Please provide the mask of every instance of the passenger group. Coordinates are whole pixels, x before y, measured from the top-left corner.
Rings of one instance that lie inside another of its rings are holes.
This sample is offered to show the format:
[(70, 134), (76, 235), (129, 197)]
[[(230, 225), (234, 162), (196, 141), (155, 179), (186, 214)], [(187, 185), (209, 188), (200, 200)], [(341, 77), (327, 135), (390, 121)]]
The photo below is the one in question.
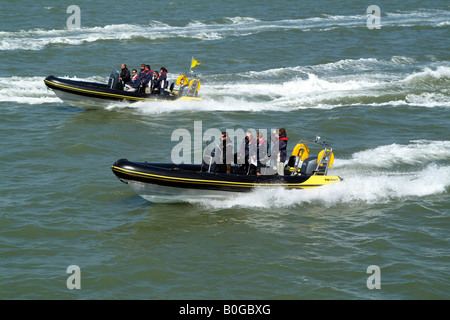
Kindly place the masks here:
[[(254, 138), (251, 130), (247, 130), (243, 141), (238, 152), (233, 154), (233, 145), (226, 132), (222, 132), (222, 145), (212, 151), (211, 155), (207, 155), (208, 160), (213, 158), (217, 161), (214, 164), (209, 161), (209, 165), (204, 161), (203, 167), (206, 171), (210, 171), (220, 173), (231, 173), (231, 162), (233, 159), (235, 164), (240, 164), (234, 173), (238, 173), (250, 175), (260, 175), (265, 174), (261, 168), (271, 168), (273, 174), (284, 175), (284, 167), (287, 156), (287, 144), (288, 140), (285, 128), (271, 131), (271, 143), (264, 137), (262, 131), (258, 131)], [(217, 151), (218, 153), (217, 158), (215, 152)], [(270, 145), (272, 142), (272, 148)]]
[[(262, 131), (258, 131), (254, 138), (251, 131), (247, 130), (246, 135), (240, 149), (238, 156), (244, 156), (244, 163), (243, 167), (247, 174), (252, 175), (261, 175), (261, 168), (266, 167), (269, 165), (275, 170), (277, 175), (284, 175), (284, 166), (287, 156), (287, 143), (289, 139), (287, 137), (285, 128), (281, 128), (278, 130), (273, 130), (271, 136), (272, 148), (266, 138), (264, 138)], [(269, 164), (269, 156), (272, 160)]]
[(125, 63), (121, 65), (120, 79), (123, 87), (125, 91), (132, 92), (141, 92), (159, 94), (164, 95), (168, 86), (167, 77), (168, 70), (164, 67), (161, 67), (159, 72), (151, 70), (150, 65), (145, 64), (141, 64), (140, 71), (139, 73), (136, 69), (133, 69), (131, 74)]

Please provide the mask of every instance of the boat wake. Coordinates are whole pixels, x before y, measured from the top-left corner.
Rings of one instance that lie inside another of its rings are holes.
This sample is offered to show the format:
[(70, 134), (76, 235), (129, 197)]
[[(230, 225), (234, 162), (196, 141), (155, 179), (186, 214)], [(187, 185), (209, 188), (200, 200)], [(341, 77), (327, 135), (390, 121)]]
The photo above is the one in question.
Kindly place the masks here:
[[(106, 105), (106, 109), (118, 110), (131, 108), (135, 111), (145, 114), (156, 114), (172, 112), (211, 111), (284, 111), (288, 112), (303, 109), (329, 109), (353, 106), (357, 107), (398, 106), (407, 106), (433, 108), (450, 108), (450, 65), (446, 62), (437, 62), (420, 63), (411, 58), (398, 56), (387, 59), (364, 58), (358, 59), (346, 59), (331, 63), (244, 72), (240, 74), (220, 74), (200, 75), (202, 86), (200, 95), (204, 101), (187, 102), (183, 101), (155, 103), (147, 102), (128, 103), (124, 102), (112, 102)], [(63, 103), (53, 92), (47, 89), (42, 80), (46, 77), (0, 77), (0, 102), (14, 102), (26, 104), (53, 103)], [(87, 78), (65, 77), (74, 80), (107, 83), (108, 77), (95, 75)], [(174, 82), (176, 73), (168, 80)]]
[[(191, 200), (190, 203), (216, 210), (239, 207), (244, 208), (254, 208), (272, 210), (278, 208), (288, 208), (307, 205), (316, 205), (324, 207), (331, 207), (339, 205), (356, 206), (363, 204), (389, 204), (419, 197), (437, 196), (448, 192), (450, 187), (450, 141), (430, 141), (418, 140), (406, 145), (387, 145), (355, 153), (350, 159), (342, 159), (336, 158), (331, 173), (344, 178), (342, 182), (317, 188), (305, 190), (288, 190), (281, 188), (259, 189), (247, 194), (240, 194), (224, 199), (210, 200)], [(386, 155), (392, 154), (393, 158)]]
[[(431, 108), (436, 107), (450, 108), (450, 65), (426, 66), (420, 71), (408, 72), (400, 71), (393, 76), (392, 69), (414, 68), (418, 65), (414, 60), (406, 57), (394, 57), (387, 60), (372, 59), (342, 60), (337, 62), (311, 66), (264, 70), (259, 72), (249, 71), (237, 76), (233, 74), (212, 75), (202, 77), (203, 83), (201, 94), (203, 101), (195, 104), (179, 102), (175, 104), (167, 103), (160, 109), (147, 102), (137, 103), (125, 107), (131, 107), (145, 114), (162, 113), (177, 111), (248, 111), (252, 112), (265, 111), (283, 111), (287, 112), (303, 109), (331, 109), (352, 106), (356, 107), (363, 106), (375, 107), (380, 106), (407, 106)], [(280, 81), (266, 81), (267, 77), (273, 80), (280, 77)], [(120, 105), (113, 105), (111, 109), (120, 108)], [(271, 77), (266, 76), (271, 73)]]

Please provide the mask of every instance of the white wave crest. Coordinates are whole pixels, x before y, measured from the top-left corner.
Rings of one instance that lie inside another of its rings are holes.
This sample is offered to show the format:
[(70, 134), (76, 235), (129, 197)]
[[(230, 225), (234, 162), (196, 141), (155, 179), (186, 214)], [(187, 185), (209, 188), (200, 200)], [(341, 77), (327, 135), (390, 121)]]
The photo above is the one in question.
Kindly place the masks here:
[(357, 152), (348, 160), (336, 160), (335, 164), (339, 166), (346, 166), (353, 167), (354, 165), (358, 165), (385, 168), (389, 168), (395, 165), (407, 164), (414, 165), (439, 160), (446, 160), (450, 159), (450, 141), (413, 140), (408, 145), (394, 144), (381, 146), (371, 149)]
[(439, 66), (434, 70), (428, 67), (426, 67), (423, 71), (414, 73), (408, 76), (404, 79), (404, 82), (411, 83), (417, 81), (422, 81), (432, 79), (439, 79), (448, 80), (450, 83), (450, 67), (446, 66)]
[[(7, 32), (0, 32), (0, 50), (41, 50), (49, 45), (61, 44), (66, 45), (78, 45), (103, 40), (118, 40), (138, 38), (143, 38), (151, 40), (178, 37), (184, 37), (209, 41), (228, 37), (245, 36), (266, 31), (298, 30), (307, 31), (326, 31), (338, 28), (351, 28), (364, 26), (366, 15), (325, 15), (309, 18), (266, 21), (250, 17), (226, 17), (221, 24), (214, 21), (192, 21), (184, 26), (173, 26), (157, 21), (151, 21), (148, 25), (128, 24), (113, 24), (104, 26), (88, 27), (83, 27), (79, 29), (68, 29), (48, 30), (38, 29)], [(404, 26), (410, 26), (423, 25), (435, 27), (448, 26), (450, 12), (443, 10), (422, 10), (409, 12), (387, 13), (383, 20), (383, 25)]]

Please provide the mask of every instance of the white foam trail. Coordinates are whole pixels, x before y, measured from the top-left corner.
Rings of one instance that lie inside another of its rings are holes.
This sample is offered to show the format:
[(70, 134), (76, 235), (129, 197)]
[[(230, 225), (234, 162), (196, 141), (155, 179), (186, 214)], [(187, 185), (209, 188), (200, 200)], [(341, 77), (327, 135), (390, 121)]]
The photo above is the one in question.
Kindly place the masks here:
[[(336, 159), (333, 167), (328, 174), (337, 175), (345, 179), (341, 182), (308, 190), (288, 190), (280, 188), (259, 189), (250, 193), (240, 194), (224, 199), (217, 200), (191, 201), (193, 203), (215, 209), (223, 209), (236, 207), (251, 208), (263, 208), (268, 209), (293, 207), (310, 204), (328, 207), (341, 204), (352, 205), (358, 205), (362, 203), (387, 203), (408, 198), (423, 197), (445, 193), (450, 186), (450, 166), (436, 163), (450, 159), (450, 141), (435, 141), (417, 140), (408, 145), (399, 145), (393, 144), (355, 153), (350, 160)], [(415, 166), (407, 170), (397, 165), (406, 163)]]
[[(44, 83), (45, 77), (41, 77), (37, 76), (33, 77), (22, 77), (14, 76), (12, 77), (0, 77), (0, 102), (12, 102), (24, 104), (58, 103), (63, 103), (63, 101), (56, 96), (51, 90), (48, 90)], [(70, 79), (87, 81), (102, 82), (106, 83), (107, 78), (96, 76), (84, 79), (79, 79), (75, 77), (64, 77)]]
[(184, 101), (180, 100), (174, 101), (141, 101), (133, 103), (126, 103), (121, 102), (117, 103), (111, 103), (107, 108), (112, 110), (114, 109), (118, 110), (127, 108), (132, 109), (142, 114), (146, 114), (150, 115), (155, 114), (161, 114), (179, 112), (196, 112), (200, 111), (204, 112), (213, 111), (228, 111), (226, 112), (241, 111), (259, 112), (273, 110), (280, 111), (280, 109), (272, 105), (267, 103), (249, 102), (242, 99), (230, 97), (221, 97), (217, 99), (204, 98), (202, 101)]
[[(344, 106), (372, 105), (405, 105), (431, 107), (448, 107), (450, 103), (448, 97), (448, 90), (450, 67), (446, 66), (438, 66), (435, 70), (425, 66), (424, 71), (405, 74), (403, 70), (394, 74), (390, 71), (396, 67), (402, 69), (406, 66), (414, 66), (415, 60), (405, 57), (393, 57), (387, 60), (381, 60), (370, 58), (354, 60), (346, 59), (335, 62), (313, 66), (271, 69), (258, 72), (252, 71), (244, 73), (232, 81), (219, 82), (215, 81), (210, 84), (211, 88), (222, 95), (234, 97), (256, 97), (268, 101), (278, 108), (288, 111), (298, 108), (332, 108)], [(277, 77), (289, 80), (277, 81)], [(266, 81), (269, 74), (272, 81)], [(397, 100), (392, 100), (393, 96)]]
[[(397, 56), (384, 60), (368, 58), (354, 60), (348, 59), (324, 64), (271, 69), (259, 71), (248, 71), (238, 75), (232, 74), (206, 75), (202, 80), (201, 94), (203, 102), (185, 102), (181, 101), (159, 104), (157, 108), (153, 102), (146, 102), (133, 104), (113, 103), (110, 108), (132, 107), (146, 114), (164, 113), (176, 111), (265, 111), (270, 110), (287, 112), (303, 108), (329, 109), (350, 106), (378, 106), (382, 105), (436, 107), (450, 107), (449, 91), (450, 77), (450, 67), (443, 62), (438, 66), (422, 68), (422, 71), (405, 74), (404, 68), (416, 69), (416, 61), (407, 57)], [(47, 90), (39, 77), (12, 78), (0, 78), (0, 101), (11, 101), (23, 103), (56, 102), (60, 100)], [(105, 83), (109, 80), (106, 76), (94, 76), (81, 80)], [(400, 72), (391, 73), (392, 68), (399, 68)]]
[(43, 82), (44, 78), (42, 77), (17, 77), (16, 76), (9, 78), (0, 78), (0, 102), (13, 102), (27, 104), (34, 104), (49, 103), (62, 102), (59, 98), (55, 96), (53, 92), (47, 90)]
[[(301, 108), (327, 108), (342, 107), (342, 99), (372, 96), (376, 97), (380, 95), (386, 94), (386, 83), (381, 80), (377, 80), (376, 76), (372, 75), (373, 79), (365, 76), (355, 75), (335, 77), (331, 77), (324, 79), (312, 73), (308, 73), (306, 79), (297, 77), (291, 80), (275, 82), (256, 82), (254, 81), (217, 83), (211, 84), (211, 95), (214, 91), (222, 96), (233, 97), (246, 97), (255, 100), (257, 99), (261, 101), (260, 106), (265, 110), (264, 106), (268, 101), (274, 107), (280, 110), (289, 111)], [(203, 97), (206, 91), (202, 91)]]
[(295, 207), (309, 204), (329, 207), (342, 204), (357, 205), (361, 203), (387, 203), (407, 198), (423, 197), (443, 193), (450, 187), (450, 166), (443, 166), (431, 165), (422, 170), (405, 174), (388, 173), (368, 174), (360, 174), (352, 176), (344, 176), (344, 181), (331, 185), (303, 190), (288, 190), (280, 188), (258, 189), (253, 192), (242, 194), (219, 200), (190, 201), (191, 203), (215, 209), (224, 209), (236, 207), (249, 208), (262, 208), (267, 209)]

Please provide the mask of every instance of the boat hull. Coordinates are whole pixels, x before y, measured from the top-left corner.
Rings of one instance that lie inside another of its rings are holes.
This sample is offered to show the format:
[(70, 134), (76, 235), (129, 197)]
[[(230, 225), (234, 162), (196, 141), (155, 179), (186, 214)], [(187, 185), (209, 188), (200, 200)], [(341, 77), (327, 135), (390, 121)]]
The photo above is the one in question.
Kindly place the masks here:
[(145, 199), (156, 202), (161, 199), (165, 202), (172, 200), (182, 200), (186, 198), (192, 199), (194, 197), (204, 198), (217, 197), (244, 192), (250, 192), (257, 188), (273, 188), (280, 187), (290, 189), (307, 189), (334, 183), (342, 180), (336, 176), (326, 176), (314, 175), (306, 176), (298, 175), (294, 176), (288, 175), (283, 176), (271, 175), (248, 175), (236, 173), (222, 173), (202, 172), (200, 165), (182, 165), (154, 163), (131, 162), (125, 159), (120, 159), (114, 163), (111, 168), (114, 174), (122, 181), (128, 183), (133, 190)]
[(214, 199), (218, 199), (235, 195), (237, 193), (217, 190), (201, 190), (201, 192), (197, 189), (193, 189), (167, 186), (147, 183), (131, 180), (127, 180), (127, 183), (134, 192), (146, 200), (155, 203), (169, 203), (195, 200)]

